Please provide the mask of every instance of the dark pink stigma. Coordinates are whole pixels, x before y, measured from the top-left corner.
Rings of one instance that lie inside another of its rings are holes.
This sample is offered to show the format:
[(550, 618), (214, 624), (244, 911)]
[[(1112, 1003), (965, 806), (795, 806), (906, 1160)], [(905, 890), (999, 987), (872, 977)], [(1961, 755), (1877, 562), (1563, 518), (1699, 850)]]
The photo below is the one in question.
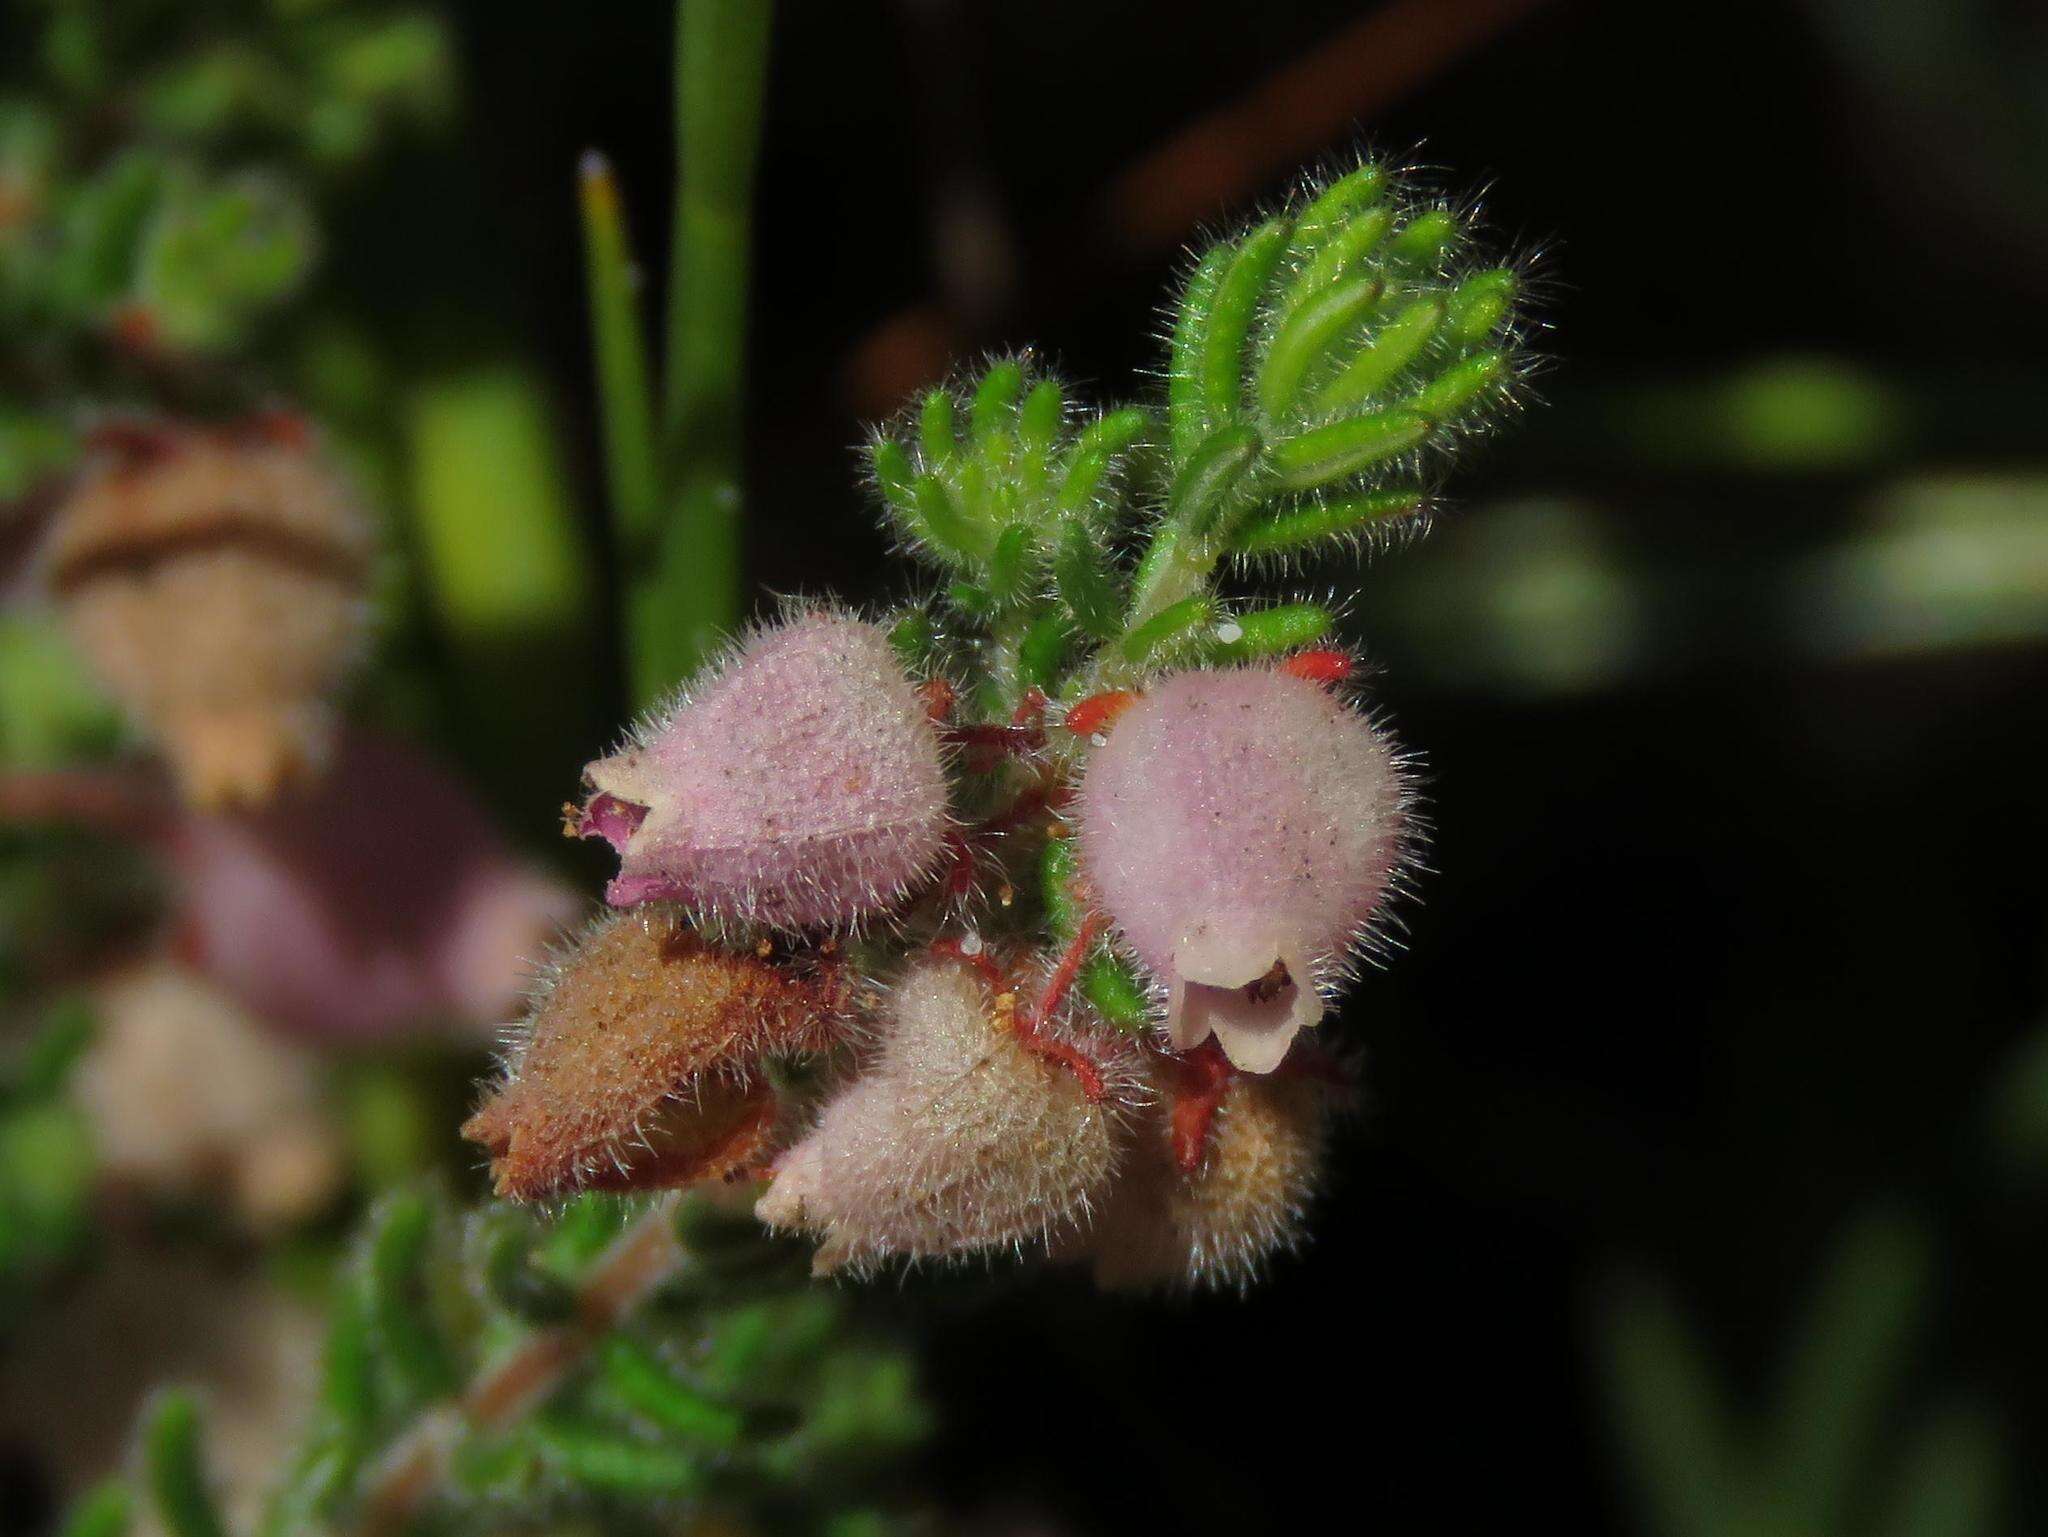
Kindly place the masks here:
[(649, 813), (646, 806), (622, 800), (600, 791), (585, 806), (575, 827), (577, 837), (601, 837), (617, 851), (623, 853), (627, 843)]

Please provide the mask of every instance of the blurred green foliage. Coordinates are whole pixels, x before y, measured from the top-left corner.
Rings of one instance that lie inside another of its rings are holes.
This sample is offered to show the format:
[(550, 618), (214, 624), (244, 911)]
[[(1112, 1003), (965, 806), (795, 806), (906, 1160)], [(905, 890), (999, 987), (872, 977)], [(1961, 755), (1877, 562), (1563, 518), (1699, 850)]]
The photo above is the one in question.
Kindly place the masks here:
[(92, 1231), (93, 1160), (89, 1132), (81, 1112), (65, 1098), (67, 1080), (93, 1033), (90, 1014), (80, 1002), (62, 1001), (46, 1008), (40, 1030), (17, 1044), (0, 1070), (0, 1337), (14, 1326), (22, 1309), (50, 1277), (86, 1250)]
[[(762, 1533), (829, 1534), (855, 1520), (880, 1533), (897, 1529), (882, 1513), (892, 1463), (926, 1436), (930, 1422), (906, 1356), (851, 1325), (847, 1301), (806, 1284), (806, 1256), (704, 1206), (581, 1197), (551, 1220), (501, 1206), (460, 1219), (418, 1189), (391, 1194), (380, 1203), (333, 1301), (314, 1413), (291, 1469), (270, 1500), (260, 1530), (278, 1535), (361, 1526), (432, 1532), (552, 1532), (587, 1521), (610, 1533), (666, 1532), (692, 1513), (732, 1512)], [(123, 1530), (139, 1497), (175, 1537), (217, 1537), (229, 1529), (210, 1488), (198, 1401), (181, 1391), (162, 1395), (145, 1418), (141, 1490), (99, 1489), (73, 1515), (108, 1537)], [(681, 1244), (682, 1262), (624, 1317), (594, 1325), (586, 1287), (621, 1251), (652, 1238)], [(503, 1386), (526, 1383), (517, 1363), (540, 1363), (530, 1408)]]
[(169, 0), (42, 0), (21, 7), (0, 74), (0, 321), (10, 340), (0, 364), (0, 497), (17, 496), (65, 460), (72, 412), (82, 406), (248, 391), (254, 380), (207, 373), (207, 365), (242, 356), (305, 286), (320, 252), (317, 192), (323, 181), (355, 171), (398, 129), (443, 118), (452, 104), (452, 71), (442, 22), (414, 7)]
[(1716, 1351), (1697, 1336), (1662, 1283), (1640, 1276), (1613, 1281), (1599, 1299), (1598, 1342), (1612, 1429), (1657, 1532), (1673, 1537), (1829, 1537), (1862, 1532), (1898, 1537), (1974, 1537), (2000, 1530), (2004, 1454), (1986, 1416), (1969, 1406), (1940, 1409), (1896, 1430), (1897, 1404), (1927, 1304), (1932, 1262), (1929, 1237), (1916, 1221), (1886, 1212), (1855, 1220), (1841, 1235), (1808, 1305), (1789, 1337), (1774, 1400), (1753, 1413), (1737, 1408)]

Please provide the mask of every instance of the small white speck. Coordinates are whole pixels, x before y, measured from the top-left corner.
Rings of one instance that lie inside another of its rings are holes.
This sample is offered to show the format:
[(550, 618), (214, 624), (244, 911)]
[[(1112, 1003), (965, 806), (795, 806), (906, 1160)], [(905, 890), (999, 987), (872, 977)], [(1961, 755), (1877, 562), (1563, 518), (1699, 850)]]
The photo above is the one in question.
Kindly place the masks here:
[(1242, 626), (1234, 620), (1225, 620), (1217, 625), (1214, 630), (1214, 636), (1217, 641), (1224, 644), (1233, 644), (1242, 639), (1244, 634)]
[(1097, 748), (1105, 746), (1108, 740), (1107, 734), (1103, 732), (1095, 732), (1089, 738), (1090, 745)]
[(984, 943), (978, 932), (969, 931), (960, 939), (959, 948), (961, 954), (970, 957), (981, 955), (984, 948)]

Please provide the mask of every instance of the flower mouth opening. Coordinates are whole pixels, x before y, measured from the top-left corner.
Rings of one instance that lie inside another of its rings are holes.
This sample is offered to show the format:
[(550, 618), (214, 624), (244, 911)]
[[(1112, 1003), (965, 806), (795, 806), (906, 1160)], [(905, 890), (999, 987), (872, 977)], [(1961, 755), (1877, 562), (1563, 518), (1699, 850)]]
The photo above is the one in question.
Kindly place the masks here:
[(1260, 977), (1244, 985), (1243, 990), (1248, 1000), (1255, 1004), (1270, 1004), (1284, 999), (1294, 985), (1291, 974), (1284, 960), (1276, 960), (1271, 969)]
[(1297, 1032), (1320, 1021), (1323, 1006), (1306, 960), (1292, 945), (1276, 940), (1258, 926), (1212, 921), (1192, 928), (1175, 949), (1167, 1023), (1175, 1050), (1189, 1051), (1213, 1034), (1233, 1065), (1245, 1072), (1265, 1073), (1277, 1068)]
[(601, 838), (622, 855), (627, 845), (649, 814), (648, 806), (620, 798), (604, 791), (596, 791), (577, 815), (573, 828), (576, 836), (583, 838)]

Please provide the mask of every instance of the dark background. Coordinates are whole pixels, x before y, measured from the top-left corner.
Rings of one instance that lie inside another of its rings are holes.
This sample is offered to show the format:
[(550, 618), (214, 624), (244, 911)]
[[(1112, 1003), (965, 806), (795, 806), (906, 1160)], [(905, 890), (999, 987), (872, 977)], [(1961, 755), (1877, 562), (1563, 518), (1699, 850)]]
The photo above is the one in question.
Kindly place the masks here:
[[(1375, 693), (1426, 762), (1435, 840), (1408, 951), (1358, 990), (1340, 1026), (1366, 1061), (1366, 1104), (1344, 1130), (1312, 1246), (1245, 1299), (1107, 1303), (1059, 1275), (913, 1283), (883, 1304), (924, 1331), (944, 1428), (922, 1472), (958, 1510), (1036, 1509), (1074, 1531), (1485, 1530), (1561, 1518), (1577, 1531), (1640, 1530), (1599, 1364), (1626, 1273), (1660, 1278), (1741, 1403), (1763, 1403), (1815, 1276), (1852, 1217), (1882, 1210), (1924, 1234), (1934, 1277), (1879, 1444), (1934, 1402), (1979, 1403), (2004, 1449), (2015, 1526), (2043, 1511), (2045, 1199), (2001, 1148), (2014, 1056), (2048, 1015), (2048, 823), (2039, 750), (2048, 737), (2048, 535), (2048, 397), (2039, 362), (2048, 333), (2048, 22), (2038, 7), (1917, 0), (1708, 5), (1554, 4), (870, 3), (783, 5), (763, 165), (750, 415), (750, 575), (761, 588), (881, 597), (902, 585), (856, 483), (861, 424), (959, 360), (1031, 343), (1099, 400), (1142, 389), (1182, 244), (1285, 193), (1297, 169), (1371, 147), (1477, 189), (1502, 245), (1540, 248), (1543, 400), (1462, 473), (1435, 539), (1353, 576), (1352, 636), (1385, 671)], [(668, 173), (667, 6), (476, 3), (460, 7), (466, 75), (463, 141), (357, 190), (345, 227), (381, 231), (336, 278), (434, 350), (515, 348), (543, 358), (598, 506), (572, 173), (588, 145), (613, 155), (647, 248)], [(1182, 167), (1191, 222), (1179, 236), (1142, 235), (1110, 189), (1149, 153), (1304, 59), (1326, 58), (1376, 15), (1372, 46), (1277, 120), (1250, 115)], [(1884, 553), (1901, 486), (1958, 501), (1944, 544), (1962, 571), (1941, 605), (1915, 587), (1846, 637), (1809, 583)], [(1514, 583), (1537, 565), (1599, 576), (1593, 598), (1527, 617)], [(1990, 525), (1959, 487), (2000, 487)], [(1531, 666), (1533, 632), (1569, 661)]]

